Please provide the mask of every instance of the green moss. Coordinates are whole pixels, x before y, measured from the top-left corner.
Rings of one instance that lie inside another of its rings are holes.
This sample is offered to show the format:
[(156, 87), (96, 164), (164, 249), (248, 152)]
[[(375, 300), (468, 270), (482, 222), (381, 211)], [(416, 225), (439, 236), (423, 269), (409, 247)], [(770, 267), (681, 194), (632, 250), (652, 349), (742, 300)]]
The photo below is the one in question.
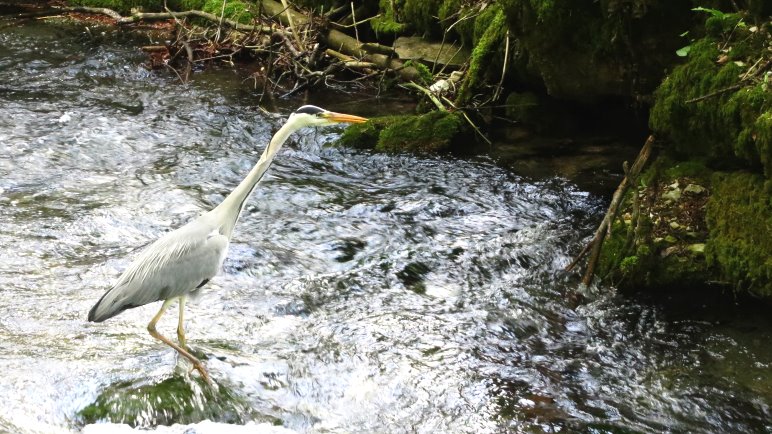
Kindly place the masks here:
[(657, 160), (664, 166), (663, 174), (666, 179), (675, 179), (685, 177), (694, 178), (704, 182), (708, 182), (713, 172), (701, 161), (695, 160), (691, 160), (675, 162), (667, 158), (662, 158)]
[(381, 131), (375, 149), (384, 152), (406, 152), (431, 153), (450, 149), (453, 139), (461, 132), (462, 119), (460, 115), (454, 113), (435, 111), (423, 115), (415, 116), (406, 116), (396, 120), (392, 124)]
[(389, 116), (370, 118), (367, 122), (359, 124), (353, 124), (345, 129), (336, 144), (345, 147), (357, 149), (374, 149), (382, 130), (391, 124), (396, 117)]
[(204, 0), (176, 0), (173, 2), (169, 2), (170, 6), (176, 9), (181, 11), (194, 10), (202, 10), (206, 1)]
[(433, 76), (430, 69), (425, 65), (419, 62), (411, 60), (407, 60), (404, 65), (406, 68), (411, 67), (415, 68), (418, 72), (419, 76), (419, 80), (421, 84), (431, 84), (433, 81)]
[(619, 268), (622, 274), (627, 275), (632, 274), (638, 268), (639, 264), (639, 256), (628, 256), (623, 259), (620, 264)]
[[(478, 89), (484, 81), (486, 74), (493, 69), (491, 65), (494, 56), (503, 46), (502, 42), (506, 34), (505, 17), (503, 10), (499, 6), (491, 5), (484, 11), (485, 15), (477, 18), (479, 19), (481, 36), (477, 40), (473, 50), (469, 68), (465, 76), (461, 89), (457, 98), (457, 102), (462, 105), (468, 101)], [(492, 17), (485, 27), (483, 32), (482, 28), (485, 21), (488, 17)], [(475, 23), (476, 28), (475, 33), (479, 32)]]
[(708, 262), (720, 269), (722, 278), (729, 282), (733, 287), (767, 297), (772, 297), (772, 188), (761, 176), (747, 173), (734, 173), (732, 174), (715, 174), (713, 181), (713, 192), (708, 203), (707, 220), (709, 231), (709, 239), (705, 251)]
[(767, 179), (772, 178), (772, 111), (766, 111), (759, 115), (754, 123), (752, 131), (746, 140), (751, 139), (754, 143), (761, 163), (764, 168)]
[[(130, 13), (132, 8), (139, 8), (145, 11), (163, 11), (165, 6), (164, 0), (70, 0), (71, 4), (84, 6), (109, 8), (117, 11), (122, 14), (126, 15)], [(174, 10), (202, 10), (219, 16), (223, 11), (223, 0), (171, 0), (167, 2), (169, 7)], [(249, 2), (234, 0), (226, 0), (225, 6), (224, 16), (230, 19), (244, 23), (251, 23), (254, 15), (250, 12), (253, 5)]]
[(676, 68), (655, 92), (655, 103), (650, 116), (650, 126), (659, 134), (672, 140), (671, 150), (681, 157), (702, 159), (715, 168), (743, 167), (765, 172), (769, 178), (772, 174), (772, 165), (768, 135), (770, 125), (768, 120), (772, 111), (772, 95), (765, 82), (733, 89), (745, 74), (750, 66), (766, 53), (769, 25), (752, 33), (744, 26), (736, 26), (740, 16), (729, 14), (724, 18), (712, 17), (707, 22), (708, 36), (692, 44), (687, 63)]
[(448, 112), (433, 111), (423, 115), (415, 115), (393, 116), (374, 118), (363, 124), (352, 125), (345, 130), (338, 143), (344, 146), (363, 149), (373, 149), (380, 152), (400, 152), (433, 153), (450, 149), (464, 132), (462, 119), (460, 115)]
[(148, 426), (195, 423), (205, 420), (242, 424), (255, 418), (250, 406), (244, 399), (237, 396), (223, 385), (219, 385), (217, 390), (204, 384), (194, 383), (180, 376), (173, 376), (158, 383), (139, 385), (127, 382), (111, 386), (100, 394), (95, 401), (78, 412), (78, 418), (85, 424), (106, 421), (117, 423), (126, 423), (132, 426)]
[(441, 36), (441, 29), (436, 17), (438, 12), (444, 0), (404, 0), (403, 13), (405, 22), (409, 24), (414, 29), (431, 37), (436, 37)]
[(202, 10), (219, 16), (222, 14), (225, 17), (243, 24), (249, 24), (253, 23), (255, 17), (251, 11), (253, 6), (248, 3), (236, 0), (230, 0), (223, 3), (223, 0), (206, 0)]
[(395, 36), (400, 34), (405, 30), (406, 26), (403, 22), (402, 24), (397, 17), (398, 12), (395, 8), (403, 3), (400, 1), (384, 0), (380, 0), (379, 5), (379, 16), (378, 16), (370, 21), (372, 29), (381, 36)]

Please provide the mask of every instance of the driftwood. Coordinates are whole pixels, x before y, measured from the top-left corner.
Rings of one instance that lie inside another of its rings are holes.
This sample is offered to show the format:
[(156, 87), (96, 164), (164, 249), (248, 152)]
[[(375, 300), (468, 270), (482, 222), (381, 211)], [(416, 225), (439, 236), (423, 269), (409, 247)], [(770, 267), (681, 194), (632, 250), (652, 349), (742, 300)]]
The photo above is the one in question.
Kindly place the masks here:
[[(323, 42), (330, 48), (334, 50), (372, 64), (381, 69), (391, 70), (397, 72), (403, 80), (409, 81), (419, 79), (419, 73), (414, 67), (405, 66), (404, 62), (394, 58), (392, 52), (377, 44), (364, 43), (336, 29), (330, 29), (322, 35)], [(260, 2), (264, 10), (284, 24), (289, 25), (291, 20), (295, 26), (305, 25), (311, 23), (311, 18), (290, 8), (285, 8), (281, 3), (271, 0), (261, 0)]]
[[(274, 0), (261, 0), (257, 2), (262, 10), (273, 19), (278, 21), (289, 28), (289, 30), (260, 24), (251, 25), (237, 22), (209, 13), (197, 10), (174, 12), (136, 12), (129, 16), (124, 16), (109, 8), (77, 6), (51, 6), (46, 9), (25, 14), (27, 16), (53, 15), (73, 12), (104, 15), (114, 20), (118, 25), (127, 25), (144, 21), (177, 20), (192, 17), (203, 19), (218, 25), (242, 32), (251, 32), (273, 34), (280, 34), (286, 38), (292, 38), (299, 46), (302, 42), (300, 36), (301, 28), (312, 24), (312, 18)], [(372, 43), (362, 43), (358, 39), (335, 29), (328, 29), (321, 32), (321, 39), (328, 47), (351, 57), (350, 61), (342, 66), (352, 69), (376, 68), (381, 70), (392, 71), (406, 81), (417, 80), (420, 72), (394, 57), (395, 55), (391, 48)]]
[(576, 257), (564, 270), (571, 271), (589, 250), (590, 256), (582, 281), (586, 286), (591, 283), (599, 258), (603, 242), (607, 233), (610, 229), (612, 223), (616, 216), (624, 196), (627, 190), (639, 176), (651, 153), (655, 137), (650, 135), (643, 146), (632, 166), (626, 172), (625, 176), (615, 191), (608, 209), (603, 219), (591, 240)]

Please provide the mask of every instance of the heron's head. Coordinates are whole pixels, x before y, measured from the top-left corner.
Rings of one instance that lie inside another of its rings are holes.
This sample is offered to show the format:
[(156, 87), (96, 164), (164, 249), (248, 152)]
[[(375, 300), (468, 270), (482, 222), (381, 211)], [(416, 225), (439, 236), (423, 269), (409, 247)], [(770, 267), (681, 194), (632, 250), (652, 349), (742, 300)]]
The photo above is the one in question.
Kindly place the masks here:
[(292, 113), (287, 121), (298, 128), (310, 126), (322, 126), (331, 125), (339, 123), (362, 123), (368, 120), (362, 117), (346, 114), (328, 111), (319, 107), (311, 105), (304, 105)]

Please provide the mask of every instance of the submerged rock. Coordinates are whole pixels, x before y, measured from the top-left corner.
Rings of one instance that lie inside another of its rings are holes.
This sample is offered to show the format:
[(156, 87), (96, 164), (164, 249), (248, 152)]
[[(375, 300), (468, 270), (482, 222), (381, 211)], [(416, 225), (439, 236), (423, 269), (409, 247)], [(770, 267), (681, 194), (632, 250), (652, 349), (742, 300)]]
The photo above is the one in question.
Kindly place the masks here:
[(127, 424), (133, 427), (146, 427), (178, 423), (185, 424), (195, 423), (207, 420), (218, 422), (242, 424), (260, 417), (243, 398), (224, 385), (209, 386), (202, 382), (176, 375), (157, 382), (124, 382), (111, 385), (98, 396), (95, 401), (78, 412), (77, 417), (85, 424), (108, 421), (114, 423)]
[[(209, 421), (203, 421), (199, 423), (184, 425), (180, 424), (176, 424), (169, 426), (156, 427), (152, 432), (156, 434), (253, 434), (257, 433), (262, 434), (294, 434), (296, 431), (266, 423), (259, 423), (249, 422), (243, 425), (228, 424)], [(105, 423), (86, 425), (81, 432), (84, 434), (125, 434), (148, 433), (146, 429), (134, 427), (125, 424)]]

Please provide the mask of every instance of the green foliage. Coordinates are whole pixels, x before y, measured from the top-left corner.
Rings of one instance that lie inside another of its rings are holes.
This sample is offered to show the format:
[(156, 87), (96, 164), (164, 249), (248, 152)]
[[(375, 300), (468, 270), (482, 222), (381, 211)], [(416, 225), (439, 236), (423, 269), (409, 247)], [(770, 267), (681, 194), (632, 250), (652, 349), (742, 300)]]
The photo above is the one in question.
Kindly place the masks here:
[(620, 264), (619, 269), (623, 275), (629, 275), (635, 272), (639, 265), (639, 256), (628, 256), (623, 259)]
[(769, 181), (765, 182), (761, 176), (742, 172), (729, 174), (718, 174), (714, 176), (712, 194), (708, 204), (706, 217), (710, 233), (705, 252), (709, 264), (717, 266), (721, 271), (722, 277), (738, 289), (747, 290), (761, 296), (772, 297), (772, 187)]

